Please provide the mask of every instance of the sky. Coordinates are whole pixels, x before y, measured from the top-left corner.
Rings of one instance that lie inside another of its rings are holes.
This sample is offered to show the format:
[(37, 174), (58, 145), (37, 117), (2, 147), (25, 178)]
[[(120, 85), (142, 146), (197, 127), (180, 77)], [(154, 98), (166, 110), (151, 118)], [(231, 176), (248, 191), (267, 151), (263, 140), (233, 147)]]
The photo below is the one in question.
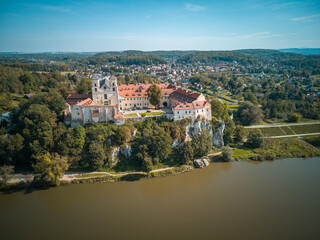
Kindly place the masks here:
[(152, 50), (223, 50), (263, 48), (268, 49), (293, 48), (320, 48), (320, 0), (248, 0), (244, 1), (238, 0), (184, 0), (169, 1), (165, 0), (71, 0), (24, 1), (20, 0), (0, 0), (0, 52), (34, 52), (69, 51), (81, 52), (89, 51)]

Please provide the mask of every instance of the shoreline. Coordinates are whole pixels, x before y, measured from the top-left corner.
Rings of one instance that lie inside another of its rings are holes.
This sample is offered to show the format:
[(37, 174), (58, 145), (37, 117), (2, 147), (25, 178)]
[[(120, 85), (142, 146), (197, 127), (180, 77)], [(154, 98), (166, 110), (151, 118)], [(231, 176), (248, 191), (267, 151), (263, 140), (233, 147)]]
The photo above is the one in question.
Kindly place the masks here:
[[(194, 171), (195, 167), (188, 165), (182, 165), (178, 166), (174, 166), (162, 169), (153, 170), (149, 173), (145, 172), (133, 172), (114, 174), (107, 172), (98, 172), (66, 174), (69, 175), (93, 175), (92, 177), (88, 176), (83, 177), (75, 176), (70, 178), (62, 179), (61, 178), (60, 185), (56, 186), (49, 185), (45, 186), (40, 186), (32, 181), (23, 181), (12, 183), (4, 187), (4, 186), (0, 188), (0, 192), (7, 193), (11, 193), (19, 191), (31, 191), (35, 190), (48, 189), (54, 187), (64, 186), (72, 184), (95, 183), (111, 183), (125, 181), (137, 181), (144, 178), (154, 178), (159, 177), (172, 176), (187, 172)], [(279, 160), (287, 158), (285, 157), (272, 160), (268, 160), (258, 161), (248, 159), (239, 161), (235, 160), (229, 162), (267, 162)], [(211, 161), (210, 159), (210, 163), (216, 163), (220, 161)], [(316, 156), (306, 157), (308, 158), (319, 157), (320, 155)], [(304, 157), (292, 157), (297, 158), (305, 159)]]

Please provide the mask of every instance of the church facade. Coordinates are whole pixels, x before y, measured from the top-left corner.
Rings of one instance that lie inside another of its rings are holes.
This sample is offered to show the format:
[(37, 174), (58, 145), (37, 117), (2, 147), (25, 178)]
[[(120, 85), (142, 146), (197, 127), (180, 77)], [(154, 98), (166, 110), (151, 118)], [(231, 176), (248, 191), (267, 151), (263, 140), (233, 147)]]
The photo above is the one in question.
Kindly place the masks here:
[[(132, 109), (147, 109), (155, 107), (149, 103), (148, 90), (151, 84), (128, 84), (118, 85), (116, 76), (111, 76), (103, 77), (96, 75), (91, 78), (92, 82), (92, 94), (80, 94), (69, 95), (66, 100), (66, 110), (64, 111), (65, 119), (65, 123), (73, 127), (90, 123), (105, 122), (112, 121), (118, 125), (124, 124), (125, 119), (122, 113), (127, 110)], [(162, 93), (160, 105), (160, 108), (166, 108), (167, 117), (175, 121), (190, 117), (193, 119), (202, 118), (209, 120), (211, 119), (211, 106), (202, 94), (186, 90), (169, 83), (156, 84), (161, 88)]]

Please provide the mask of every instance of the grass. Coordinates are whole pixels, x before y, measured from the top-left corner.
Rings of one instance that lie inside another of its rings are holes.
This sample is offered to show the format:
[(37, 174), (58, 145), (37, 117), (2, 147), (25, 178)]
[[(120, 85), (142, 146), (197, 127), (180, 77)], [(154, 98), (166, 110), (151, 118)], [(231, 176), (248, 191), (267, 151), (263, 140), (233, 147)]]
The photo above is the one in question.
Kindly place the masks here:
[(139, 114), (143, 117), (148, 116), (158, 115), (162, 115), (164, 113), (162, 112), (147, 112)]
[(124, 117), (138, 117), (137, 113), (131, 113), (129, 114), (125, 114)]
[(314, 146), (318, 148), (320, 148), (320, 136), (307, 136), (303, 138), (303, 140)]
[(311, 125), (306, 125), (292, 126), (274, 127), (264, 128), (260, 128), (261, 132), (266, 136), (272, 136), (291, 135), (299, 134), (312, 133), (316, 133), (320, 132), (320, 124), (313, 124)]
[(271, 156), (276, 159), (287, 158), (291, 158), (310, 157), (319, 156), (320, 152), (317, 148), (306, 142), (302, 140), (295, 138), (288, 138), (284, 139), (277, 139), (273, 140), (269, 139), (265, 146), (261, 148), (251, 149), (243, 147), (234, 149), (233, 154), (234, 159), (238, 161), (244, 161), (256, 159), (263, 159), (267, 157), (267, 156)]

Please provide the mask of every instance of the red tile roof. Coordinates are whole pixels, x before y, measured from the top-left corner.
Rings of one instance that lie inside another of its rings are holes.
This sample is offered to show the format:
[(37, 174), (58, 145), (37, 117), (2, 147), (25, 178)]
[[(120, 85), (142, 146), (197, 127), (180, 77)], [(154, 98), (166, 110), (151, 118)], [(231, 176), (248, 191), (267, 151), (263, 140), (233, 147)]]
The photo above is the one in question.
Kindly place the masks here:
[(190, 109), (194, 109), (207, 108), (211, 106), (209, 102), (205, 101), (198, 101), (200, 102), (195, 102), (183, 104), (179, 104), (174, 107), (173, 109), (176, 110)]
[(114, 119), (124, 119), (124, 116), (120, 114), (115, 114), (114, 117)]
[[(148, 93), (148, 90), (152, 84), (129, 84), (125, 85), (118, 85), (118, 87), (119, 95), (125, 98), (140, 97), (146, 97), (148, 96), (147, 91)], [(161, 88), (162, 92), (162, 96), (169, 96), (175, 89), (174, 85), (167, 83), (162, 83), (160, 84), (156, 84)]]
[(67, 97), (66, 102), (70, 105), (74, 105), (88, 98), (91, 98), (91, 94), (71, 94)]

